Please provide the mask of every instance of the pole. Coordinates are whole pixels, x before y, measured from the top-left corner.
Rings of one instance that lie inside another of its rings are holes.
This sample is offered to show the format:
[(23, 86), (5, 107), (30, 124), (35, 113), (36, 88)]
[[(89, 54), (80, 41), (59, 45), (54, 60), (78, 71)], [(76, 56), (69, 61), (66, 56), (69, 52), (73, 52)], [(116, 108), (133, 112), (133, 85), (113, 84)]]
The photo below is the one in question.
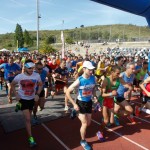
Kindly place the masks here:
[(111, 36), (112, 32), (111, 26), (110, 24), (109, 35), (109, 42), (111, 40)]
[(125, 32), (125, 26), (124, 24), (123, 31), (123, 43), (125, 40), (124, 41)]
[(64, 20), (62, 22), (62, 28), (61, 35), (62, 47), (62, 60), (64, 58), (65, 52), (65, 43), (63, 30)]
[(36, 3), (37, 9), (37, 51), (39, 51), (39, 0), (35, 1), (38, 3)]
[(140, 25), (139, 27), (139, 42), (140, 40)]

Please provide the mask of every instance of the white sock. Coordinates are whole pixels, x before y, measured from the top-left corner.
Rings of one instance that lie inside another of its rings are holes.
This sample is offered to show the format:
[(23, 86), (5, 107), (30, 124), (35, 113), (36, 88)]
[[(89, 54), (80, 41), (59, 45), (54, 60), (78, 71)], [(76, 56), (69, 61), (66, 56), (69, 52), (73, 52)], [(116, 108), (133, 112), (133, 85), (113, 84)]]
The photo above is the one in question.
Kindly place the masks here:
[(141, 111), (146, 112), (144, 113), (150, 114), (150, 109), (148, 109), (142, 108)]

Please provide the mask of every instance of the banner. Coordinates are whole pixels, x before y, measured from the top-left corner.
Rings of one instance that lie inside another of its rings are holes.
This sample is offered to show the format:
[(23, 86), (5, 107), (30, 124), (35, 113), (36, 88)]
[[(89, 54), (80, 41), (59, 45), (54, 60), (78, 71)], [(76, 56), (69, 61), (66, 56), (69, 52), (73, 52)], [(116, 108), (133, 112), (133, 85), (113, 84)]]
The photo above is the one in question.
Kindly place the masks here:
[(64, 38), (63, 31), (61, 31), (61, 35), (62, 47), (62, 60), (64, 58), (65, 54), (65, 43)]

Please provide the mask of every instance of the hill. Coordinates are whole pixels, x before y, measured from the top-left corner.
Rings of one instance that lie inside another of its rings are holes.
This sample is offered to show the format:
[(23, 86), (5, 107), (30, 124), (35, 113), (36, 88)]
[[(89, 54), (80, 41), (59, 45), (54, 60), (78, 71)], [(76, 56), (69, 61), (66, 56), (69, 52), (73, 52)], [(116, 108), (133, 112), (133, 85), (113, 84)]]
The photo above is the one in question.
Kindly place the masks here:
[[(133, 41), (146, 41), (150, 40), (150, 28), (146, 26), (139, 26), (128, 24), (130, 25), (119, 24), (115, 24), (117, 25), (99, 25), (86, 27), (85, 28), (83, 24), (80, 28), (70, 29), (66, 29), (64, 30), (64, 34), (65, 38), (69, 37), (73, 39), (74, 42), (81, 41), (87, 41), (90, 43), (96, 43), (106, 41), (112, 42), (117, 40), (115, 39), (121, 39), (119, 40), (128, 42)], [(8, 33), (4, 34), (0, 34), (0, 49), (2, 48), (6, 48), (12, 50), (16, 49), (17, 46), (14, 43), (14, 33)], [(55, 40), (55, 43), (61, 43), (60, 34), (61, 31), (59, 30), (41, 30), (43, 31), (39, 31), (39, 44), (41, 45), (45, 39), (46, 40), (49, 36), (53, 36)], [(28, 31), (34, 41), (34, 45), (31, 47), (28, 48), (31, 50), (35, 50), (36, 48), (36, 31)]]

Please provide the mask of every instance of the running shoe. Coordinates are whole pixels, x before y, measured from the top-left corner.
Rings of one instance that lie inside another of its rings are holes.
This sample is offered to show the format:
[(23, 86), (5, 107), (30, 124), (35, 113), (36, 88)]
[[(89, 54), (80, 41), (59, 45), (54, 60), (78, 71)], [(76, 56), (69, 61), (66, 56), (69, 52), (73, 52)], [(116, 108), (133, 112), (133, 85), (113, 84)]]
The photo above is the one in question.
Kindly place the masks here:
[(29, 138), (28, 140), (30, 147), (35, 147), (37, 145), (33, 137), (32, 136), (30, 137)]
[(118, 126), (120, 125), (119, 120), (118, 118), (120, 118), (116, 115), (114, 115), (114, 117), (115, 125)]
[(84, 149), (85, 150), (91, 150), (91, 146), (85, 141), (87, 140), (82, 140), (81, 139), (80, 144)]
[(99, 140), (103, 142), (105, 141), (105, 139), (102, 132), (98, 131), (96, 134)]
[(76, 110), (74, 109), (72, 109), (70, 116), (71, 119), (75, 119), (77, 114)]
[(132, 124), (136, 124), (136, 123), (133, 117), (128, 116), (127, 118)]
[(135, 106), (135, 115), (138, 116), (140, 115), (140, 107), (139, 106)]
[(64, 110), (67, 111), (69, 110), (69, 106), (65, 106)]

